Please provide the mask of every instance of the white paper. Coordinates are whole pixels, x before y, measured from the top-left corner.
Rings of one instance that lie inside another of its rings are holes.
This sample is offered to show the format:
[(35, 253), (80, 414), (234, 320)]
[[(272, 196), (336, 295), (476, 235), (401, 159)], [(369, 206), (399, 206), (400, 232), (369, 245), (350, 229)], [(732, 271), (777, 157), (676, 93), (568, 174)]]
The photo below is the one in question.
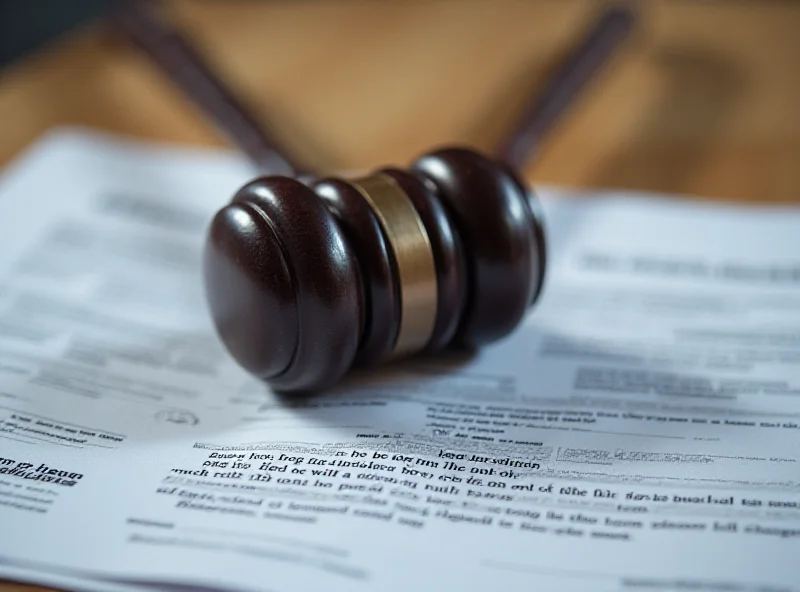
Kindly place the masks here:
[(203, 301), (199, 256), (207, 222), (254, 172), (234, 154), (170, 149), (66, 130), (49, 137), (3, 176), (0, 196), (0, 576), (88, 590), (201, 588), (235, 590), (676, 590), (800, 591), (800, 346), (800, 210), (714, 206), (651, 195), (542, 192), (549, 237), (549, 269), (542, 300), (514, 335), (473, 355), (453, 354), (389, 365), (349, 377), (332, 392), (306, 399), (278, 398), (232, 363), (215, 338)]

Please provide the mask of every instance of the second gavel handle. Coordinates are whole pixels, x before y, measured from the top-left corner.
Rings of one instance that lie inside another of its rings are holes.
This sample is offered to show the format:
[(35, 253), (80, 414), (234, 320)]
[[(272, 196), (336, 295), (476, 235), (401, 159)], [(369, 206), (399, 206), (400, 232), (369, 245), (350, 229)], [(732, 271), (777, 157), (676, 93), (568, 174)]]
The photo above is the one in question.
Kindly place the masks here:
[[(156, 14), (150, 0), (126, 0), (113, 16), (114, 20), (194, 102), (202, 108), (260, 170), (267, 174), (309, 175), (310, 171), (303, 169), (253, 117), (187, 39)], [(517, 122), (501, 142), (496, 152), (497, 157), (517, 170), (537, 155), (545, 136), (574, 102), (580, 92), (606, 63), (630, 31), (634, 20), (633, 12), (626, 8), (613, 8), (604, 12), (543, 91), (532, 94)]]
[(517, 121), (497, 148), (497, 156), (515, 169), (519, 169), (537, 156), (547, 134), (575, 102), (578, 95), (590, 81), (607, 63), (630, 32), (634, 22), (634, 13), (628, 7), (617, 7), (606, 10), (590, 29), (584, 39), (569, 55), (559, 70), (542, 91), (530, 98)]

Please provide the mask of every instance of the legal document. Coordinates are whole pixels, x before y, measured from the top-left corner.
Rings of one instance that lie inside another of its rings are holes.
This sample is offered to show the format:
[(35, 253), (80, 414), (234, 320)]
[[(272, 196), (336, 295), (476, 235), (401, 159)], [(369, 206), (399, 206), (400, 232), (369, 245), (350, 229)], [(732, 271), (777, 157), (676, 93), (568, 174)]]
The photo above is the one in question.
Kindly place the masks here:
[(462, 590), (800, 592), (800, 209), (710, 204), (668, 196), (541, 189), (550, 254), (543, 296), (516, 333), (482, 350), (406, 360), (351, 374), (332, 391), (304, 397), (279, 396), (241, 370), (220, 346), (205, 307), (200, 266), (205, 230), (213, 214), (255, 173), (234, 153), (169, 148), (78, 130), (62, 130), (44, 138), (0, 176), (0, 578), (85, 590), (183, 589), (255, 591)]

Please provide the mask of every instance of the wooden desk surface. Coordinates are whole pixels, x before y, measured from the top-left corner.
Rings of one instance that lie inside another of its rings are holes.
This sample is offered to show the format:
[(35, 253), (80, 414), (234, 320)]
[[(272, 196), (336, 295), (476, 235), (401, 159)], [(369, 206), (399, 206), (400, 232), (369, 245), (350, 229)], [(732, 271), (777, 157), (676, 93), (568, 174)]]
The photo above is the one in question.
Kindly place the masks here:
[[(524, 94), (539, 86), (581, 32), (597, 3), (578, 0), (540, 1), (506, 0), (428, 0), (424, 2), (242, 2), (208, 3), (174, 0), (168, 6), (176, 22), (195, 38), (241, 94), (254, 104), (290, 149), (322, 171), (406, 163), (432, 145), (462, 141), (490, 151), (519, 110)], [(641, 2), (643, 17), (638, 34), (553, 133), (543, 155), (523, 171), (531, 182), (583, 187), (616, 187), (689, 194), (711, 198), (789, 202), (800, 198), (800, 3), (780, 1), (672, 1)], [(186, 144), (223, 145), (204, 117), (145, 58), (98, 24), (81, 31), (0, 74), (0, 113), (5, 114), (0, 142), (0, 166), (49, 128), (59, 124), (81, 124), (152, 139)], [(0, 592), (31, 588), (0, 583)]]

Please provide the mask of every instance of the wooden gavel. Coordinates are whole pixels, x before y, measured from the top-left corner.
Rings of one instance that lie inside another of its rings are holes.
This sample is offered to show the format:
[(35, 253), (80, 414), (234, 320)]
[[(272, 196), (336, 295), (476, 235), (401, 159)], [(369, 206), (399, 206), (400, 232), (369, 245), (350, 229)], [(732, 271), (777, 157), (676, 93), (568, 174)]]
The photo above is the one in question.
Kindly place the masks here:
[(541, 294), (547, 263), (545, 228), (539, 200), (517, 171), (531, 157), (545, 133), (630, 29), (633, 14), (624, 9), (605, 13), (556, 78), (523, 115), (493, 158), (466, 147), (443, 147), (420, 156), (406, 168), (381, 168), (356, 178), (316, 177), (296, 166), (236, 100), (183, 39), (140, 5), (133, 4), (118, 13), (117, 22), (198, 102), (267, 174), (245, 184), (211, 221), (204, 256), (204, 281), (209, 309), (219, 337), (234, 359), (246, 370), (279, 392), (319, 391), (336, 383), (352, 368), (374, 366), (396, 358), (430, 354), (453, 346), (477, 348), (505, 337), (517, 327)]
[(376, 365), (386, 359), (439, 350), (454, 344), (477, 347), (505, 336), (515, 328), (540, 291), (545, 269), (545, 241), (543, 225), (536, 198), (507, 166), (468, 149), (448, 148), (421, 156), (408, 170), (385, 168), (356, 179), (324, 178), (306, 184), (290, 177), (268, 176), (249, 182), (212, 220), (205, 256), (205, 282), (211, 313), (224, 343), (243, 368), (268, 381), (276, 390), (320, 389), (335, 382), (352, 366)]

